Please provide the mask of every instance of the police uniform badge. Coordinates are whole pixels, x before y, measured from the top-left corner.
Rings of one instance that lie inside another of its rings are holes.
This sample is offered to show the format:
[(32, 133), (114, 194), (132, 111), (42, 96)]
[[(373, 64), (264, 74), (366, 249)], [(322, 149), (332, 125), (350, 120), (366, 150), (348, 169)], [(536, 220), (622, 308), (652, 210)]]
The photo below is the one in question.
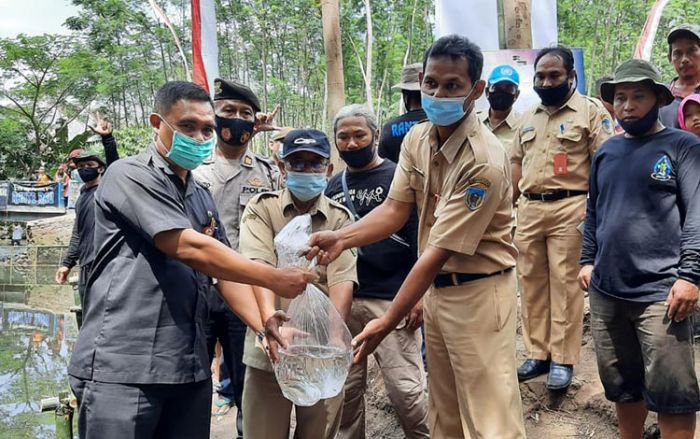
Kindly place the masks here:
[(221, 129), (221, 136), (224, 141), (229, 141), (231, 137), (231, 132), (229, 128), (225, 127)]
[(469, 210), (474, 211), (478, 209), (482, 206), (485, 199), (487, 195), (489, 186), (491, 182), (485, 179), (478, 178), (471, 181), (470, 185), (466, 189), (466, 203)]
[(215, 80), (214, 85), (215, 93), (216, 95), (221, 94), (222, 90), (221, 80)]
[(209, 211), (207, 211), (207, 215), (209, 219), (209, 224), (203, 228), (202, 233), (208, 236), (213, 237), (217, 227), (217, 222), (215, 217), (214, 216), (213, 212)]
[[(252, 166), (253, 162), (252, 158), (249, 156), (245, 156), (243, 160), (243, 164), (246, 166)], [(250, 137), (248, 133), (244, 133), (241, 137), (241, 143), (245, 143), (249, 137)], [(246, 137), (246, 139), (244, 142), (243, 137)], [(246, 136), (247, 134), (247, 138)]]
[(239, 141), (240, 144), (244, 144), (248, 142), (248, 141), (251, 137), (251, 133), (247, 131), (246, 131), (244, 132), (243, 132), (239, 140)]
[(247, 181), (249, 185), (259, 188), (259, 187), (263, 187), (265, 183), (262, 179), (256, 176), (251, 178)]
[(673, 170), (670, 159), (667, 155), (663, 155), (662, 157), (658, 159), (654, 165), (652, 174), (651, 175), (652, 178), (659, 181), (667, 181), (671, 179), (671, 175)]

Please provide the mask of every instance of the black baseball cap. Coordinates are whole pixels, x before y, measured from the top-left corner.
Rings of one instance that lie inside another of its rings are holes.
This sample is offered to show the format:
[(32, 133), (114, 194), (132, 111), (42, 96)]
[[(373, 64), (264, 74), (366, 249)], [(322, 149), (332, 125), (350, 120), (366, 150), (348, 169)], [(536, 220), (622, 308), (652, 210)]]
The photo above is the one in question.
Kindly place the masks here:
[(228, 81), (217, 77), (214, 82), (214, 88), (215, 92), (214, 97), (214, 101), (220, 100), (233, 99), (248, 102), (253, 107), (254, 111), (259, 112), (261, 111), (259, 100), (256, 94), (248, 87), (240, 83), (233, 81)]
[(331, 153), (331, 146), (326, 134), (319, 130), (313, 129), (295, 129), (286, 134), (283, 143), (282, 148), (279, 152), (279, 157), (283, 159), (294, 153), (302, 151), (306, 151), (314, 153), (329, 160)]

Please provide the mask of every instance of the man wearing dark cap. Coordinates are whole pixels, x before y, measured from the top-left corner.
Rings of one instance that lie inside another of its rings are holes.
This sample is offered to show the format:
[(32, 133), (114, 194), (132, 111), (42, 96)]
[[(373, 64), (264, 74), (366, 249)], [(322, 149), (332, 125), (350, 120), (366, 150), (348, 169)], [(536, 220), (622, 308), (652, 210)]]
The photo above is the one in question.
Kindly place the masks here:
[(420, 62), (403, 67), (401, 74), (401, 82), (393, 87), (401, 90), (402, 98), (406, 113), (403, 114), (391, 120), (385, 124), (382, 130), (378, 149), (379, 155), (392, 161), (398, 163), (401, 146), (402, 141), (412, 126), (421, 121), (426, 119), (426, 114), (422, 107), (421, 100), (419, 75), (424, 68)]
[(671, 81), (669, 87), (674, 99), (672, 103), (660, 109), (660, 117), (663, 124), (669, 127), (679, 128), (678, 109), (681, 101), (690, 94), (700, 93), (700, 25), (690, 24), (685, 24), (675, 28), (667, 36), (668, 47), (668, 59), (672, 64), (678, 76)]
[[(286, 134), (281, 154), (280, 172), (286, 176), (287, 187), (281, 191), (262, 193), (251, 200), (246, 207), (241, 223), (240, 236), (240, 252), (253, 260), (275, 267), (277, 263), (273, 240), (286, 224), (299, 215), (310, 214), (312, 218), (312, 231), (337, 230), (352, 222), (350, 211), (323, 194), (332, 171), (330, 144), (325, 134), (314, 129), (297, 129)], [(243, 401), (245, 433), (247, 439), (289, 439), (292, 402), (285, 398), (275, 377), (270, 360), (264, 351), (256, 345), (254, 331), (247, 332), (244, 358), (246, 369)], [(318, 287), (326, 293), (345, 321), (349, 316), (354, 288), (357, 283), (355, 253), (347, 249), (337, 260), (326, 267), (320, 267)], [(339, 428), (344, 395), (342, 391), (338, 396), (322, 400), (310, 407), (295, 407), (296, 418), (295, 439), (333, 439)], [(290, 301), (277, 299), (274, 292), (265, 288), (254, 287), (262, 316), (271, 317), (277, 309), (287, 310)]]
[[(232, 248), (238, 251), (240, 218), (245, 206), (254, 195), (276, 189), (278, 173), (270, 160), (256, 154), (247, 147), (256, 132), (272, 130), (271, 123), (275, 113), (262, 114), (258, 98), (250, 88), (238, 82), (216, 79), (214, 83), (215, 90), (214, 101), (216, 116), (217, 143), (214, 154), (193, 172), (195, 179), (211, 191)], [(223, 368), (219, 378), (222, 384), (215, 410), (224, 414), (234, 402), (238, 409), (237, 420), (238, 438), (243, 437), (242, 412), (242, 397), (245, 367), (242, 361), (246, 327), (240, 319), (229, 310), (216, 292), (212, 291), (209, 295), (210, 301), (210, 319), (208, 327), (208, 340), (209, 354), (213, 359), (216, 340), (221, 343), (223, 355)]]
[(658, 119), (659, 108), (668, 105), (675, 98), (661, 81), (659, 71), (645, 60), (628, 60), (617, 68), (613, 79), (601, 85), (601, 98), (612, 105), (625, 134), (612, 137), (603, 143), (593, 156), (579, 276), (579, 284), (590, 293), (591, 329), (595, 344), (599, 373), (608, 400), (615, 401), (621, 438), (642, 438), (648, 409), (657, 413), (662, 438), (694, 438), (695, 412), (700, 410), (700, 392), (695, 371), (691, 315), (697, 305), (700, 276), (700, 141), (690, 133), (664, 127)]

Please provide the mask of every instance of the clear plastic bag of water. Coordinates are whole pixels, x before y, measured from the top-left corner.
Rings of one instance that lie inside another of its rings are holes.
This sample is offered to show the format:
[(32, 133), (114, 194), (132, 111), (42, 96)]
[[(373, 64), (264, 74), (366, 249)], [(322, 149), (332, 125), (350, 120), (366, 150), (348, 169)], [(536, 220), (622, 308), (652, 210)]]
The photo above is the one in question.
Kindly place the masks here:
[[(288, 347), (279, 349), (280, 362), (274, 364), (275, 375), (285, 397), (298, 406), (312, 406), (320, 400), (337, 396), (343, 389), (352, 360), (351, 335), (346, 325), (330, 300), (318, 287), (309, 284), (304, 293), (291, 301), (287, 314), (289, 319), (282, 327), (280, 331)], [(308, 262), (305, 257), (299, 255), (307, 246), (311, 230), (311, 217), (307, 214), (295, 218), (283, 228), (274, 240), (278, 261), (278, 267), (308, 267)]]

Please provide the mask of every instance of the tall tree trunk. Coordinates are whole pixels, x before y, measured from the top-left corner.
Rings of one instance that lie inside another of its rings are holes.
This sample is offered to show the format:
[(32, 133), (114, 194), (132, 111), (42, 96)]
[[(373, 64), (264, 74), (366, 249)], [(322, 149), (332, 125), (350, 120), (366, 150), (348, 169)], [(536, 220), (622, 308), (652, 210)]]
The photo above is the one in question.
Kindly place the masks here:
[(506, 49), (523, 49), (532, 48), (531, 14), (532, 6), (531, 8), (532, 0), (503, 0), (505, 23)]
[(374, 108), (372, 92), (372, 78), (373, 56), (373, 30), (371, 9), (370, 0), (363, 0), (366, 14), (366, 24), (367, 28), (366, 35), (366, 40), (365, 83), (367, 105), (372, 109)]
[[(321, 0), (321, 10), (323, 33), (324, 47), (326, 58), (326, 86), (325, 115), (326, 125), (345, 104), (345, 86), (343, 70), (342, 45), (340, 23), (339, 0)], [(332, 154), (332, 162), (336, 165), (336, 169), (340, 170), (340, 164), (336, 148), (331, 148)]]

